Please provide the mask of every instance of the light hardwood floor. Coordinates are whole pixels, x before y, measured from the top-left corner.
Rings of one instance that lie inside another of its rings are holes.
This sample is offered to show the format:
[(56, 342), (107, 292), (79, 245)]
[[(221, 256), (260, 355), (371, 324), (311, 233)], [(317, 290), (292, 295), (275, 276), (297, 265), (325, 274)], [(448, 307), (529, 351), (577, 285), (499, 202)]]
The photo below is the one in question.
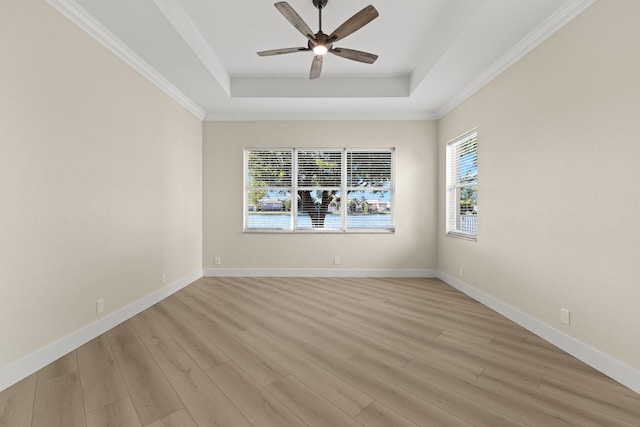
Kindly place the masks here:
[(436, 279), (234, 278), (204, 278), (0, 393), (0, 426), (4, 427), (253, 426), (387, 426), (391, 427), (451, 425), (460, 426), (640, 426), (640, 396)]

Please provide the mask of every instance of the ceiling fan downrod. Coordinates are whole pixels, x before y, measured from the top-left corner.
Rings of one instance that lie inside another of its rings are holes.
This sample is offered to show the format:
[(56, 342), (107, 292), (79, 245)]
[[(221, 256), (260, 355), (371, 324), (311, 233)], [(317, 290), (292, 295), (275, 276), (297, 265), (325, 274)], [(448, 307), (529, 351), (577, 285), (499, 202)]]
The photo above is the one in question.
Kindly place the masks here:
[(322, 33), (322, 10), (326, 5), (328, 2), (328, 0), (312, 0), (313, 4), (319, 11), (319, 33)]

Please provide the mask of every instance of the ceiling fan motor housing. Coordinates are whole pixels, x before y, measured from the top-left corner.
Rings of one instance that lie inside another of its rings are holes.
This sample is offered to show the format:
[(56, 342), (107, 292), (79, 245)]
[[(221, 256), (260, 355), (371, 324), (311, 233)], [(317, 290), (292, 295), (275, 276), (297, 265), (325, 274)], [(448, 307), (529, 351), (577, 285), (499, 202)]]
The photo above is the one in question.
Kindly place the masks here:
[(322, 45), (327, 47), (327, 49), (331, 49), (333, 45), (334, 44), (329, 41), (329, 35), (328, 35), (321, 31), (319, 31), (319, 32), (315, 34), (315, 43), (310, 42), (309, 40), (308, 44), (311, 49), (315, 45)]

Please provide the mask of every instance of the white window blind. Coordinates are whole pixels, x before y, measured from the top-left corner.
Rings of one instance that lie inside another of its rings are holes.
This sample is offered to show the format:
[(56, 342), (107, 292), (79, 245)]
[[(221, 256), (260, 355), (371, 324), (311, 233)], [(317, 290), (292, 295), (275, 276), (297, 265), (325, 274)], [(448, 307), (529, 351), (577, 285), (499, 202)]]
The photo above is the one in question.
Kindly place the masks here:
[(354, 228), (366, 228), (372, 226), (367, 222), (368, 214), (391, 212), (391, 201), (384, 196), (391, 193), (391, 179), (393, 172), (392, 151), (354, 151), (347, 153), (346, 187), (348, 196), (348, 204), (346, 210), (347, 227)]
[(475, 239), (477, 235), (477, 218), (477, 180), (478, 158), (477, 153), (478, 143), (477, 130), (474, 129), (448, 143), (447, 148), (447, 222), (446, 226), (447, 234), (459, 237)]
[[(256, 228), (291, 229), (291, 214), (278, 217), (279, 221), (275, 224), (266, 213), (271, 212), (290, 212), (292, 179), (293, 149), (276, 149), (274, 150), (245, 150), (245, 163), (246, 167), (245, 180), (245, 212), (264, 212), (265, 215), (251, 217), (250, 228)], [(245, 227), (247, 226), (245, 217)]]
[(321, 230), (326, 231), (343, 229), (342, 221), (330, 221), (336, 211), (335, 207), (338, 202), (341, 188), (343, 156), (343, 151), (316, 149), (318, 150), (296, 150), (297, 185), (295, 190), (297, 203), (295, 229), (300, 230)]
[(245, 150), (245, 188), (244, 231), (250, 231), (363, 232), (393, 232), (393, 159), (394, 149), (364, 149), (330, 148), (309, 149), (283, 148), (279, 149), (249, 148)]

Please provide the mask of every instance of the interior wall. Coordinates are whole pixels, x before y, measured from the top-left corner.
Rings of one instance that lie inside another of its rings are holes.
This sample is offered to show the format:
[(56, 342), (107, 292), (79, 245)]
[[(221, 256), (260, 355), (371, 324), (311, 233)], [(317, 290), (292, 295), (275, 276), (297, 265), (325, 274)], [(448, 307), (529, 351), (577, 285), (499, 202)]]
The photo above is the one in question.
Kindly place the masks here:
[[(477, 243), (445, 236), (445, 174), (440, 170), (439, 221), (439, 269), (635, 369), (640, 369), (640, 342), (638, 338), (640, 287), (637, 269), (640, 244), (640, 229), (637, 224), (640, 200), (636, 193), (640, 147), (637, 140), (638, 113), (640, 109), (640, 52), (638, 48), (640, 3), (634, 0), (599, 1), (532, 52), (438, 122), (440, 164), (444, 164), (446, 143), (471, 128), (478, 127), (479, 148), (478, 157), (479, 227)], [(560, 307), (570, 309), (570, 326), (560, 322)]]
[[(204, 239), (203, 264), (210, 274), (250, 274), (254, 271), (279, 274), (300, 269), (328, 275), (344, 271), (364, 270), (370, 274), (421, 274), (436, 267), (437, 165), (437, 125), (433, 121), (354, 122), (348, 121), (326, 122), (204, 122), (203, 168)], [(243, 233), (243, 147), (396, 147), (395, 234), (293, 234)], [(340, 266), (333, 265), (333, 256), (340, 256)], [(220, 257), (221, 265), (214, 265), (214, 257)]]
[[(202, 220), (202, 122), (184, 109), (41, 0), (1, 0), (0, 5), (0, 231), (0, 371), (11, 364), (188, 275), (202, 271)], [(106, 311), (96, 315), (96, 300), (103, 297)]]

